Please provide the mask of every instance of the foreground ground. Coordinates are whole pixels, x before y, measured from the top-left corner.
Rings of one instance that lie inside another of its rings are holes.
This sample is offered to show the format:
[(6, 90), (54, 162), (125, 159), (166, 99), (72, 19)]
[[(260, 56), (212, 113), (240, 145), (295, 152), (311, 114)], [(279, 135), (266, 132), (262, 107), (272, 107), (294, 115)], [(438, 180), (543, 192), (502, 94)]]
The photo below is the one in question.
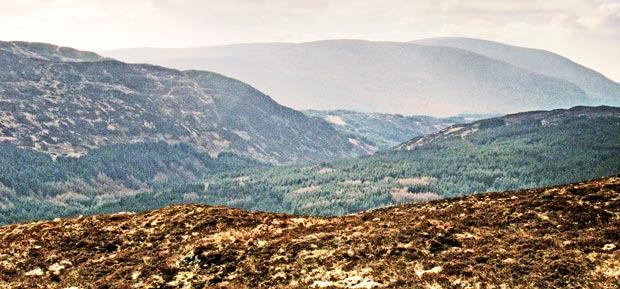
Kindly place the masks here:
[(337, 218), (311, 218), (196, 205), (173, 206), (141, 214), (126, 213), (5, 226), (0, 228), (0, 288), (312, 288), (615, 288), (620, 288), (620, 177), (616, 176), (584, 183), (541, 189), (487, 194), (393, 207)]

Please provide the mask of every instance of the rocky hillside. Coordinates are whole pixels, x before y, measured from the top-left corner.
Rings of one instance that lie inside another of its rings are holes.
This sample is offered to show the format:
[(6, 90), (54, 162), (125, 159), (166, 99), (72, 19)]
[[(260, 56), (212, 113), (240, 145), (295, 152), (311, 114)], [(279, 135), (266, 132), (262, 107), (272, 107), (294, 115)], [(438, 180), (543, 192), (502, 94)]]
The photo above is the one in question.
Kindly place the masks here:
[(24, 58), (33, 58), (51, 61), (68, 61), (73, 62), (94, 61), (112, 60), (104, 57), (92, 52), (82, 51), (73, 48), (56, 46), (51, 44), (44, 43), (30, 42), (16, 41), (10, 42), (0, 41), (0, 50), (7, 51)]
[(22, 148), (28, 148), (54, 155), (81, 156), (91, 149), (112, 144), (146, 142), (188, 143), (200, 151), (215, 156), (221, 152), (231, 152), (269, 162), (284, 163), (341, 158), (366, 152), (340, 135), (325, 121), (307, 117), (302, 113), (282, 106), (247, 84), (214, 73), (198, 71), (181, 71), (149, 65), (134, 65), (104, 59), (94, 54), (45, 44), (17, 42), (0, 43), (0, 139)]
[(304, 113), (310, 116), (320, 117), (333, 125), (333, 127), (342, 134), (357, 141), (358, 143), (371, 145), (373, 150), (387, 149), (415, 137), (429, 134), (437, 132), (451, 125), (468, 122), (464, 117), (438, 118), (427, 116), (405, 116), (397, 114), (367, 113), (342, 110), (327, 111), (305, 110)]
[(0, 228), (0, 287), (5, 288), (479, 288), (616, 288), (620, 281), (620, 178), (616, 176), (587, 182), (541, 189), (486, 194), (431, 202), (391, 207), (337, 218), (311, 218), (196, 205), (175, 206), (140, 214), (125, 213), (11, 225)]
[(146, 62), (181, 69), (200, 69), (219, 72), (248, 83), (267, 93), (280, 103), (294, 108), (326, 110), (341, 109), (413, 115), (449, 116), (464, 113), (506, 113), (542, 109), (566, 108), (578, 105), (599, 105), (604, 104), (593, 100), (578, 86), (566, 80), (548, 76), (519, 67), (503, 61), (458, 48), (394, 42), (376, 42), (356, 40), (327, 40), (300, 44), (278, 43), (256, 44), (180, 49), (136, 49), (102, 52), (107, 56), (130, 62)]
[(620, 84), (614, 82), (603, 75), (593, 70), (578, 64), (560, 55), (548, 51), (514, 46), (496, 42), (478, 39), (453, 37), (447, 37), (443, 38), (433, 38), (415, 41), (412, 43), (426, 45), (452, 47), (470, 51), (495, 59), (497, 59), (524, 69), (552, 77), (566, 80), (578, 86), (586, 92), (590, 99), (601, 101), (601, 104), (619, 105), (620, 99)]

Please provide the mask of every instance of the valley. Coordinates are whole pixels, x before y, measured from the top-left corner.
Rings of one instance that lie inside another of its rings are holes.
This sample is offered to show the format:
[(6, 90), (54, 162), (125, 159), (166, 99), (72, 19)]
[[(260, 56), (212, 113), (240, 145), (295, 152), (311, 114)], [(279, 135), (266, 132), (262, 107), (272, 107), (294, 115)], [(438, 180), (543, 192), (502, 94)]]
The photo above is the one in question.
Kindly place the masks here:
[(285, 1), (145, 0), (103, 1), (99, 0), (9, 1), (0, 3), (0, 289), (159, 289), (254, 288), (373, 289), (388, 288), (441, 289), (620, 288), (620, 57), (620, 0), (574, 1), (455, 1), (355, 0)]
[(487, 192), (531, 188), (580, 181), (619, 173), (620, 112), (618, 108), (605, 106), (525, 112), (498, 117), (467, 115), (445, 118), (345, 111), (297, 111), (282, 106), (247, 84), (211, 72), (182, 71), (144, 64), (126, 64), (88, 52), (41, 43), (0, 42), (0, 61), (4, 64), (0, 74), (0, 116), (0, 224), (126, 211), (141, 212), (179, 203), (199, 203), (280, 213), (327, 216), (339, 216), (392, 205), (440, 199)]
[(364, 113), (344, 110), (330, 111), (305, 110), (304, 113), (309, 116), (319, 117), (332, 124), (335, 129), (342, 134), (357, 141), (358, 143), (370, 145), (375, 150), (384, 150), (390, 148), (415, 137), (437, 132), (453, 124), (470, 122), (471, 118), (462, 117), (460, 116), (445, 118), (436, 118), (428, 116), (407, 116), (390, 114), (372, 113)]
[(415, 138), (397, 147), (368, 156), (332, 162), (286, 166), (273, 166), (228, 154), (215, 158), (198, 153), (189, 146), (170, 146), (164, 143), (120, 146), (98, 149), (79, 159), (59, 158), (55, 161), (43, 154), (4, 145), (0, 167), (4, 173), (2, 180), (6, 193), (0, 213), (2, 223), (125, 211), (141, 212), (179, 203), (201, 203), (272, 212), (329, 216), (349, 214), (390, 205), (452, 197), (487, 192), (531, 188), (580, 181), (614, 174), (620, 171), (620, 147), (617, 141), (620, 137), (620, 109), (609, 107), (576, 107), (572, 109), (522, 113), (451, 126), (437, 133)]

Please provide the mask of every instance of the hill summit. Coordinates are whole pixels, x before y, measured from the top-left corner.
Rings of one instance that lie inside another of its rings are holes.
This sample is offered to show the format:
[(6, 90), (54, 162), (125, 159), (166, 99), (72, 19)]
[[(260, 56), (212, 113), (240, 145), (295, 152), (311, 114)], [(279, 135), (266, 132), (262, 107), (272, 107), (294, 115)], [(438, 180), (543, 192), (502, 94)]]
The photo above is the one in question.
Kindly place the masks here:
[(304, 217), (217, 207), (190, 205), (175, 206), (140, 214), (125, 213), (11, 225), (0, 228), (0, 287), (7, 288), (390, 288), (475, 288), (483, 286), (498, 288), (611, 288), (617, 286), (620, 276), (620, 175), (586, 182), (540, 189), (484, 194), (452, 199), (391, 207), (335, 218)]

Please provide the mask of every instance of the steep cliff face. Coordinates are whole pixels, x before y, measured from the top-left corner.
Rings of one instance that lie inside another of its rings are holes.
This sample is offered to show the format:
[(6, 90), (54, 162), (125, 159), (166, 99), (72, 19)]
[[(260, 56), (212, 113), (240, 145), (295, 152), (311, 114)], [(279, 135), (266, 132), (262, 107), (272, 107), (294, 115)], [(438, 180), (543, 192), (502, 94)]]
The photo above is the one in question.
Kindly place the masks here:
[(517, 288), (616, 288), (620, 275), (620, 178), (616, 176), (582, 183), (522, 191), (494, 193), (431, 202), (397, 206), (336, 218), (313, 218), (195, 205), (174, 206), (141, 214), (125, 213), (11, 225), (0, 228), (0, 287), (7, 288), (474, 288), (482, 286)]
[(325, 160), (361, 154), (365, 151), (340, 135), (326, 122), (279, 105), (270, 98), (246, 84), (214, 73), (197, 71), (181, 71), (148, 65), (133, 65), (104, 59), (96, 54), (42, 44), (0, 42), (0, 139), (24, 148), (30, 148), (56, 155), (80, 156), (90, 149), (110, 144), (164, 141), (170, 143), (188, 143), (202, 151), (214, 155), (227, 151), (269, 162), (288, 163), (312, 160)]

